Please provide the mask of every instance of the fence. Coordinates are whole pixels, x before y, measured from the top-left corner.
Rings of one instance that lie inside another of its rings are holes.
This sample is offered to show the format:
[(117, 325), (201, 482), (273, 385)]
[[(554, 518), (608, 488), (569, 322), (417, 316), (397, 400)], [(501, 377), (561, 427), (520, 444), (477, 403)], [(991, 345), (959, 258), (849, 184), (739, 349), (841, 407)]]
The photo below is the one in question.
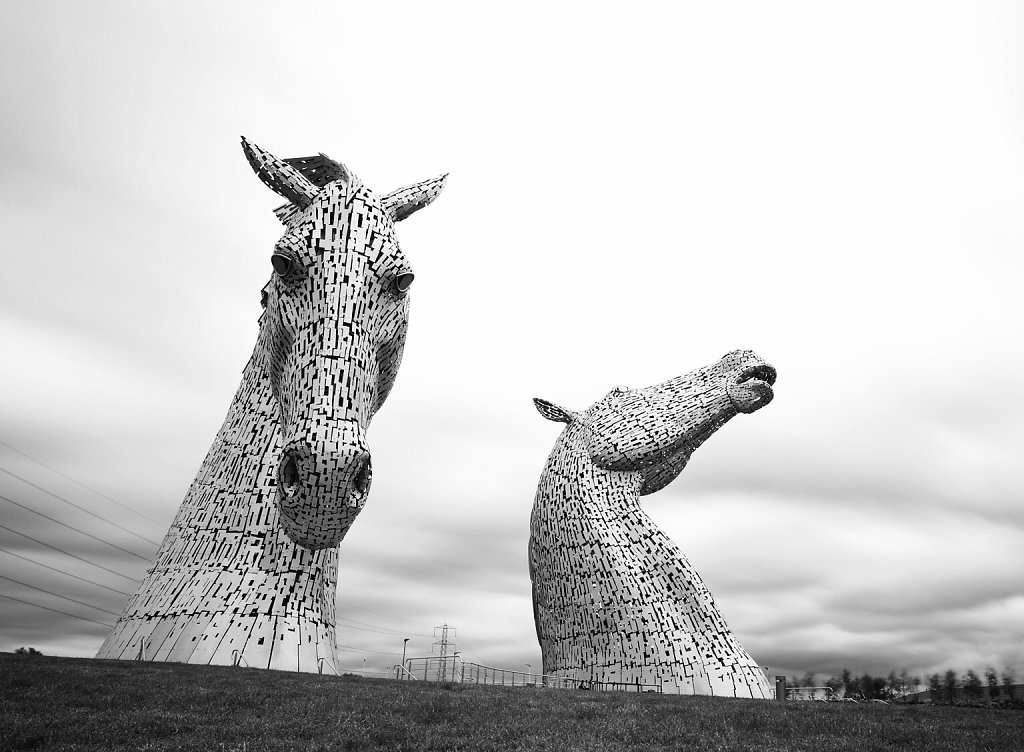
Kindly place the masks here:
[(830, 701), (834, 699), (834, 690), (830, 687), (823, 686), (819, 687), (797, 687), (786, 689), (786, 698), (790, 700), (805, 701), (810, 701), (814, 700), (821, 701)]
[(475, 663), (462, 661), (460, 656), (441, 656), (407, 658), (404, 668), (396, 666), (396, 678), (400, 679), (507, 686), (539, 687), (543, 688), (662, 693), (662, 686), (658, 684), (642, 684), (638, 682), (599, 682), (493, 667)]

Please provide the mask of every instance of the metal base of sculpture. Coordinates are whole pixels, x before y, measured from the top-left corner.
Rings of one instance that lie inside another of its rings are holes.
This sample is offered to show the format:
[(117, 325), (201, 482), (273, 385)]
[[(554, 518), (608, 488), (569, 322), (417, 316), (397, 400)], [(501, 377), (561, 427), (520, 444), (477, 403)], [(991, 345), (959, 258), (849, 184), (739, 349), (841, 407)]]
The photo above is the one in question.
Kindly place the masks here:
[(270, 257), (275, 273), (263, 291), (259, 338), (229, 411), (159, 550), (155, 561), (96, 657), (248, 666), (298, 671), (336, 673), (335, 606), (339, 543), (366, 502), (371, 480), (370, 454), (363, 436), (372, 417), (388, 395), (401, 362), (408, 317), (408, 291), (413, 275), (394, 238), (394, 223), (430, 203), (444, 187), (444, 177), (422, 182), (378, 198), (345, 167), (324, 156), (280, 160), (243, 139), (246, 155), (260, 179), (289, 202), (275, 211), (287, 229)]
[(696, 448), (735, 414), (757, 410), (772, 399), (775, 370), (750, 351), (735, 351), (709, 367), (640, 391), (617, 388), (586, 410), (577, 413), (542, 400), (534, 400), (543, 417), (568, 424), (556, 442), (540, 479), (532, 515), (529, 555), (535, 618), (545, 674), (587, 681), (682, 693), (754, 698), (769, 698), (772, 691), (764, 674), (729, 629), (704, 583), (678, 548), (640, 508), (640, 496), (660, 490), (679, 474)]

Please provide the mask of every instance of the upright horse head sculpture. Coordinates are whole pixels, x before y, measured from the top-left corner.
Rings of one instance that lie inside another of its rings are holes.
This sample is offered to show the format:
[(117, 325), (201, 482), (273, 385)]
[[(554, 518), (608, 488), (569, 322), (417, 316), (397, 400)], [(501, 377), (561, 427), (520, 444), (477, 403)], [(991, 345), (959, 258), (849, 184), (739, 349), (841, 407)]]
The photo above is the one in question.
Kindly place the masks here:
[(318, 157), (280, 160), (243, 138), (243, 148), (252, 167), (264, 183), (290, 202), (276, 212), (287, 228), (271, 255), (275, 275), (264, 289), (264, 311), (257, 350), (277, 401), (283, 448), (277, 476), (277, 495), (282, 525), (292, 541), (311, 549), (337, 546), (365, 502), (373, 473), (365, 435), (368, 424), (391, 390), (402, 358), (409, 313), (408, 291), (415, 275), (396, 241), (394, 224), (430, 203), (442, 190), (446, 175), (377, 198), (347, 167), (322, 155)]
[(577, 413), (541, 399), (534, 402), (544, 418), (568, 424), (551, 452), (538, 486), (532, 517), (529, 550), (535, 617), (545, 673), (586, 681), (661, 686), (665, 691), (751, 697), (768, 697), (769, 688), (764, 675), (728, 629), (707, 588), (674, 543), (660, 531), (639, 506), (640, 496), (658, 491), (678, 476), (697, 447), (736, 414), (756, 411), (772, 401), (776, 371), (752, 351), (734, 351), (707, 367), (644, 389), (616, 388), (586, 410)]
[(262, 292), (263, 309), (257, 343), (227, 415), (158, 552), (157, 559), (98, 653), (98, 657), (248, 665), (306, 671), (335, 669), (335, 595), (337, 579), (337, 547), (366, 501), (371, 481), (371, 463), (365, 435), (371, 419), (390, 393), (401, 361), (407, 326), (413, 273), (395, 238), (395, 224), (434, 200), (445, 185), (445, 175), (381, 196), (374, 195), (347, 167), (325, 156), (281, 160), (243, 138), (243, 152), (262, 181), (288, 201), (275, 212), (286, 228), (270, 257), (274, 273)]

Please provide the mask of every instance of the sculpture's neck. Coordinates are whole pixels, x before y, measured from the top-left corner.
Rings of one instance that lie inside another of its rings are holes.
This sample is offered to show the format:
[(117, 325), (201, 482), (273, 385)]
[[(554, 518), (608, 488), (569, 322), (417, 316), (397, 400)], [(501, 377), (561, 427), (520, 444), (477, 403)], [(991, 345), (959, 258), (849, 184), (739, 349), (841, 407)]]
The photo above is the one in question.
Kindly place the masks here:
[(186, 495), (150, 569), (99, 653), (106, 657), (127, 657), (143, 637), (158, 660), (225, 663), (242, 653), (247, 664), (313, 671), (324, 661), (334, 667), (334, 634), (338, 549), (309, 550), (293, 543), (285, 534), (278, 517), (275, 482), (280, 450), (277, 407), (267, 380), (253, 358), (248, 364), (224, 421)]
[(277, 405), (264, 372), (253, 356), (244, 368), (242, 380), (235, 394), (223, 423), (194, 482), (211, 487), (222, 493), (239, 494), (263, 494), (272, 504), (279, 453), (280, 440)]
[[(643, 477), (640, 472), (618, 472), (606, 470), (594, 464), (590, 458), (584, 429), (574, 424), (567, 427), (559, 437), (546, 465), (545, 475), (552, 480), (538, 489), (538, 505), (568, 513), (573, 523), (587, 525), (594, 522), (605, 524), (621, 520), (625, 511), (639, 508), (639, 498)], [(565, 489), (587, 488), (590, 493), (583, 495)]]
[(163, 548), (177, 549), (188, 558), (198, 557), (195, 564), (210, 566), (209, 552), (190, 545), (180, 550), (184, 540), (172, 540), (181, 536), (189, 538), (196, 534), (232, 541), (231, 545), (249, 549), (241, 558), (264, 572), (295, 571), (320, 559), (310, 550), (295, 545), (282, 531), (276, 501), (276, 481), (281, 444), (278, 420), (278, 409), (269, 382), (254, 356), (243, 370), (243, 377), (221, 426), (191, 486)]

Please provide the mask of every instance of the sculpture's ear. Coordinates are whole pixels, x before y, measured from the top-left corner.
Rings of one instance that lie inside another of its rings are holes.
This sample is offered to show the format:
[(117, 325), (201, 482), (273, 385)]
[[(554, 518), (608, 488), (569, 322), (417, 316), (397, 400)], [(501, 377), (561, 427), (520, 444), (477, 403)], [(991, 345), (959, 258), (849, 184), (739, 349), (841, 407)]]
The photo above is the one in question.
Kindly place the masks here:
[(276, 193), (285, 198), (292, 204), (300, 209), (306, 208), (320, 188), (304, 175), (299, 169), (285, 161), (279, 159), (243, 137), (241, 138), (243, 150), (251, 166), (261, 180)]
[(546, 419), (557, 422), (569, 423), (577, 416), (574, 412), (548, 401), (538, 398), (533, 398), (534, 405), (540, 414)]
[(416, 211), (428, 205), (438, 196), (445, 185), (448, 174), (444, 175), (409, 186), (392, 192), (383, 197), (382, 204), (396, 222), (404, 219)]

